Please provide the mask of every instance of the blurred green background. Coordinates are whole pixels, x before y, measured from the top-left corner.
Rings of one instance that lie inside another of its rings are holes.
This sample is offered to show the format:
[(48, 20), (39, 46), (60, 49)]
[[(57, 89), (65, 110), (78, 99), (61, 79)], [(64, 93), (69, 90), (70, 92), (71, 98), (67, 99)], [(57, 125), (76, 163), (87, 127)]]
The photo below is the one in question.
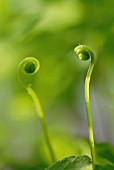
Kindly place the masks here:
[(77, 59), (73, 51), (76, 46), (80, 44), (85, 44), (91, 47), (95, 53), (96, 57), (96, 65), (92, 76), (91, 87), (91, 107), (93, 118), (94, 131), (96, 142), (105, 141), (114, 143), (114, 137), (113, 133), (114, 125), (114, 80), (113, 76), (114, 60), (114, 14), (113, 10), (114, 6), (114, 0), (97, 0), (93, 1), (89, 0), (34, 0), (0, 0), (0, 168), (4, 170), (29, 170), (36, 169), (41, 170), (50, 163), (48, 152), (46, 148), (39, 121), (37, 117), (33, 102), (18, 80), (17, 75), (17, 67), (19, 62), (24, 58), (30, 56), (37, 57), (41, 64), (41, 67), (37, 75), (31, 78), (32, 85), (39, 97), (45, 114), (50, 133), (56, 152), (58, 159), (67, 156), (74, 154), (77, 155), (84, 153), (89, 153), (88, 144), (84, 139), (80, 139), (79, 137), (88, 137), (84, 97), (84, 81), (89, 62), (82, 62)]

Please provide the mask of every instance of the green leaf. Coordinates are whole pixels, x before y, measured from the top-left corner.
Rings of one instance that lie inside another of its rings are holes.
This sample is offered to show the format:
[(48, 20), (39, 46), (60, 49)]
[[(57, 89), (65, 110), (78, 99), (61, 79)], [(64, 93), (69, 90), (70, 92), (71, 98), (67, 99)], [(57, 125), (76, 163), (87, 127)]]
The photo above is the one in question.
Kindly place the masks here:
[(96, 144), (96, 151), (98, 159), (102, 158), (109, 161), (111, 164), (114, 164), (114, 148), (111, 144), (107, 143), (99, 143), (101, 144)]
[(91, 165), (91, 161), (89, 157), (87, 156), (80, 156), (78, 157), (72, 156), (65, 158), (64, 159), (59, 161), (55, 163), (49, 167), (44, 170), (82, 170), (80, 169), (85, 168), (88, 166), (86, 165)]
[(69, 156), (71, 157), (64, 158), (64, 159), (57, 162), (53, 164), (48, 168), (45, 170), (55, 170), (59, 168), (59, 170), (63, 170), (75, 157), (76, 156)]
[(95, 168), (95, 170), (114, 170), (114, 166), (107, 165), (105, 166), (96, 165)]

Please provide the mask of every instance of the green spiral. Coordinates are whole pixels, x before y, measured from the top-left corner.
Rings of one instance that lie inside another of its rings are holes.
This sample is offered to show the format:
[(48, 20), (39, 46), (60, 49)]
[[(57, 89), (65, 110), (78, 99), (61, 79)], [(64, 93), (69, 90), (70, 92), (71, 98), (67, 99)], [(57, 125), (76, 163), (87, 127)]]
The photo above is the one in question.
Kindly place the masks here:
[(38, 72), (39, 68), (40, 68), (40, 64), (38, 60), (36, 58), (32, 57), (28, 57), (24, 59), (19, 63), (17, 72), (19, 80), (24, 87), (30, 95), (33, 100), (34, 103), (36, 107), (37, 114), (39, 118), (39, 119), (42, 129), (48, 149), (49, 149), (50, 155), (52, 161), (55, 162), (56, 159), (55, 156), (51, 142), (50, 135), (49, 137), (48, 129), (46, 123), (44, 114), (41, 106), (40, 101), (38, 97), (35, 92), (30, 85), (25, 82), (24, 79), (23, 74), (28, 75), (32, 75)]
[(91, 57), (92, 62), (95, 58), (94, 55), (90, 48), (88, 46), (84, 45), (81, 45), (77, 46), (74, 50), (75, 54), (77, 55), (80, 60), (84, 60), (85, 61), (90, 59)]
[(95, 63), (95, 58), (94, 54), (90, 48), (88, 46), (84, 45), (81, 45), (77, 46), (74, 50), (75, 54), (77, 55), (80, 60), (86, 61), (90, 59), (91, 59), (90, 65), (86, 76), (85, 83), (85, 98), (86, 110), (87, 114), (88, 126), (88, 130), (89, 136), (90, 146), (91, 154), (93, 165), (93, 170), (94, 168), (94, 167), (96, 160), (95, 148), (94, 141), (93, 127), (92, 123), (92, 119), (90, 105), (89, 87), (90, 83), (91, 75), (92, 74)]

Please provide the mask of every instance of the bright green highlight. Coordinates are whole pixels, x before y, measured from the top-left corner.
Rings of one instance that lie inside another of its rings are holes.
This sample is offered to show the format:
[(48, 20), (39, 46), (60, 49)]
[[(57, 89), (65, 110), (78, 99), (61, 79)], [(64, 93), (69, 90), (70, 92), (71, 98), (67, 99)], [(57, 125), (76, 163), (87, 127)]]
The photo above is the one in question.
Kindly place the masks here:
[(74, 50), (76, 54), (80, 60), (84, 60), (85, 61), (91, 58), (91, 62), (86, 76), (85, 83), (85, 96), (86, 110), (87, 114), (88, 126), (89, 138), (90, 142), (90, 146), (92, 159), (93, 166), (93, 168), (96, 161), (95, 147), (94, 142), (93, 128), (92, 121), (90, 106), (90, 102), (89, 89), (90, 80), (91, 76), (95, 63), (95, 58), (93, 53), (89, 47), (85, 45), (80, 45), (78, 46), (74, 49)]
[(40, 122), (45, 138), (45, 140), (47, 144), (50, 154), (52, 162), (55, 162), (56, 160), (55, 156), (51, 142), (49, 135), (48, 130), (45, 119), (43, 111), (38, 97), (35, 92), (30, 85), (25, 83), (22, 78), (22, 73), (29, 75), (33, 75), (34, 74), (38, 71), (40, 67), (40, 63), (39, 62), (36, 58), (32, 57), (28, 57), (24, 59), (20, 62), (20, 63), (18, 67), (18, 76), (19, 80), (26, 89), (32, 98), (34, 103), (35, 103), (36, 108), (38, 117), (39, 117)]

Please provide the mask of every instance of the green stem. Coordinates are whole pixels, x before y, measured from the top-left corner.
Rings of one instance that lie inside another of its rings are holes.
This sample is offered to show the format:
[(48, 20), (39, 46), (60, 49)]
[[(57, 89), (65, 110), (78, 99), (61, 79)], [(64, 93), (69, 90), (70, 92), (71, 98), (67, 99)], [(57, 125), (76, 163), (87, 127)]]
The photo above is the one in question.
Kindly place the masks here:
[(88, 70), (87, 75), (85, 81), (85, 97), (86, 109), (87, 113), (88, 127), (89, 135), (90, 145), (92, 160), (93, 166), (93, 168), (96, 161), (95, 147), (94, 142), (93, 128), (92, 121), (90, 106), (90, 102), (89, 89), (90, 80), (91, 76), (94, 66), (94, 62), (91, 61), (91, 64)]
[(52, 146), (50, 138), (48, 132), (47, 126), (45, 121), (44, 114), (42, 110), (40, 102), (38, 98), (38, 97), (34, 91), (30, 86), (31, 85), (29, 85), (23, 81), (22, 73), (24, 73), (26, 75), (32, 75), (36, 73), (39, 69), (40, 68), (40, 64), (38, 60), (36, 58), (32, 57), (28, 57), (24, 59), (19, 63), (17, 72), (18, 76), (18, 78), (21, 83), (31, 96), (35, 104), (37, 112), (37, 114), (39, 118), (40, 122), (45, 138), (50, 154), (52, 161), (55, 162), (56, 160), (54, 152)]
[(33, 89), (29, 86), (27, 87), (26, 88), (28, 92), (31, 96), (35, 104), (37, 112), (37, 114), (39, 118), (42, 129), (44, 134), (47, 145), (49, 150), (52, 161), (53, 162), (57, 161), (56, 160), (56, 159), (52, 146), (48, 131), (44, 116), (44, 113), (43, 113), (41, 105), (37, 95), (36, 94)]
[(95, 57), (93, 53), (89, 47), (85, 45), (81, 45), (77, 46), (74, 50), (74, 51), (80, 60), (86, 61), (90, 59), (91, 57), (91, 63), (89, 67), (85, 81), (85, 96), (86, 110), (87, 114), (88, 126), (88, 131), (89, 135), (90, 147), (92, 160), (93, 170), (95, 165), (96, 159), (95, 149), (94, 140), (93, 129), (92, 120), (90, 107), (90, 103), (89, 88), (91, 75), (95, 64)]

